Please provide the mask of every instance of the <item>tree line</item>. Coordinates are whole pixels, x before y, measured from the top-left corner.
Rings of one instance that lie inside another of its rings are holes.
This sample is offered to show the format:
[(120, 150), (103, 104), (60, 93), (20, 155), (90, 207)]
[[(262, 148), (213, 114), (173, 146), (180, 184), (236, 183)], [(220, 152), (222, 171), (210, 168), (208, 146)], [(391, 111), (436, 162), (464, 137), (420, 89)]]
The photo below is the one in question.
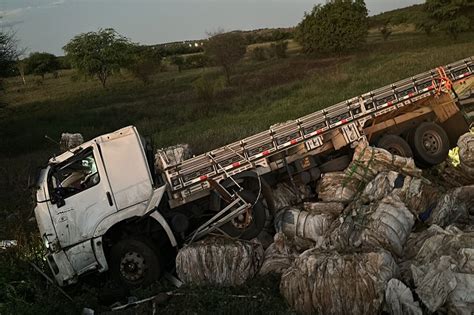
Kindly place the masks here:
[[(59, 57), (46, 53), (34, 53), (20, 62), (19, 58), (22, 53), (13, 34), (0, 31), (0, 78), (18, 72), (24, 79), (24, 74), (32, 74), (44, 77), (48, 73), (56, 74), (58, 69), (74, 68), (86, 76), (96, 77), (105, 88), (110, 76), (124, 68), (146, 84), (150, 81), (151, 75), (161, 70), (164, 57), (179, 70), (215, 65), (221, 67), (229, 85), (234, 66), (243, 59), (249, 44), (265, 39), (275, 41), (268, 49), (260, 46), (252, 50), (251, 58), (258, 61), (274, 57), (281, 58), (285, 57), (288, 44), (285, 40), (293, 36), (301, 45), (306, 54), (339, 54), (349, 52), (359, 48), (365, 44), (368, 36), (369, 22), (368, 11), (364, 0), (331, 0), (322, 5), (315, 5), (311, 12), (306, 13), (294, 32), (290, 29), (282, 30), (246, 32), (235, 31), (226, 33), (221, 31), (209, 35), (208, 40), (181, 42), (150, 46), (144, 46), (134, 43), (111, 28), (80, 34), (71, 39), (63, 48), (66, 57)], [(474, 0), (426, 0), (423, 6), (416, 26), (430, 35), (433, 31), (442, 31), (455, 40), (460, 33), (474, 29)], [(391, 35), (390, 20), (386, 20), (379, 27), (382, 37), (386, 39)]]

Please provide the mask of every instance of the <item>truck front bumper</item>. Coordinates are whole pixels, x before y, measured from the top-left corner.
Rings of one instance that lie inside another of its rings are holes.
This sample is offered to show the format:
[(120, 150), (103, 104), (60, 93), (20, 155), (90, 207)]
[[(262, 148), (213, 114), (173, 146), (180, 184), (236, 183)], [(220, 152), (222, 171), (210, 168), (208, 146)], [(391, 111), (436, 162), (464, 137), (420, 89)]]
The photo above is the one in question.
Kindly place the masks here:
[(46, 256), (47, 261), (50, 268), (54, 276), (56, 281), (60, 286), (64, 286), (78, 282), (77, 281), (77, 275), (63, 250), (58, 252), (51, 253)]

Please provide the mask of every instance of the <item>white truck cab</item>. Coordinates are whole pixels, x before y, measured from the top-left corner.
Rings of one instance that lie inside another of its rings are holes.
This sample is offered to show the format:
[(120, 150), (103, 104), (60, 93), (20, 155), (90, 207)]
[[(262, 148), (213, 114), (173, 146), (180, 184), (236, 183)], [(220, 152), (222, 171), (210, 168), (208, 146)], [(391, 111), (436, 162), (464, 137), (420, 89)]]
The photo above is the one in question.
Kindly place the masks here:
[(49, 160), (48, 166), (42, 170), (39, 178), (35, 214), (41, 235), (49, 252), (47, 259), (58, 283), (64, 285), (76, 282), (77, 276), (91, 270), (104, 271), (108, 270), (108, 263), (105, 256), (102, 237), (113, 225), (133, 217), (141, 217), (147, 214), (159, 223), (166, 233), (172, 245), (176, 247), (176, 241), (166, 221), (155, 209), (160, 202), (167, 185), (155, 188), (141, 139), (135, 127), (127, 127), (115, 132), (98, 137)]

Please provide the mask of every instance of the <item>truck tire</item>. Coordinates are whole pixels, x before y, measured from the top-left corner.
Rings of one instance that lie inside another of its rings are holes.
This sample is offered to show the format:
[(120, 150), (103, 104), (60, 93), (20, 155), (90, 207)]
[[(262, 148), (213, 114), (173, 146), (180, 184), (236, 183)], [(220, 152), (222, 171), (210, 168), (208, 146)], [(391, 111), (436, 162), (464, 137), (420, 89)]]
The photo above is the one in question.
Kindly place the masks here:
[(377, 143), (377, 147), (384, 149), (388, 151), (393, 154), (404, 157), (413, 157), (413, 152), (408, 143), (404, 139), (399, 136), (395, 135), (384, 135)]
[(157, 251), (150, 241), (140, 238), (130, 238), (128, 239), (122, 239), (112, 246), (110, 254), (110, 261), (109, 263), (112, 276), (116, 282), (130, 288), (143, 287), (147, 286), (159, 279), (161, 275), (161, 262)]
[(250, 223), (246, 224), (243, 221), (247, 218), (244, 216), (239, 217), (225, 224), (220, 228), (231, 237), (236, 238), (247, 240), (255, 238), (261, 232), (265, 225), (267, 216), (267, 212), (262, 202), (262, 197), (257, 200), (257, 196), (253, 192), (246, 190), (238, 193), (243, 199), (250, 203), (255, 204), (252, 208), (251, 215), (251, 219)]
[(416, 159), (419, 164), (423, 166), (430, 166), (438, 164), (442, 162), (447, 158), (450, 146), (448, 136), (442, 127), (435, 123), (431, 122), (424, 122), (418, 126), (414, 132), (411, 135), (409, 140)]
[(320, 172), (323, 173), (342, 171), (348, 167), (351, 161), (351, 157), (348, 155), (344, 155), (339, 157), (338, 157), (322, 164), (319, 167)]

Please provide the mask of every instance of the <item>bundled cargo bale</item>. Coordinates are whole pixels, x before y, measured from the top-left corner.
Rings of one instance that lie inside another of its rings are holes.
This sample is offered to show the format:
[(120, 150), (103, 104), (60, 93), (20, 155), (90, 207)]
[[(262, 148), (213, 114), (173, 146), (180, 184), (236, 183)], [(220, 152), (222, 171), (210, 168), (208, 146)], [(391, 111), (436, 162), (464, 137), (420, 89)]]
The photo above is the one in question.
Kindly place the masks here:
[(297, 208), (288, 208), (279, 212), (275, 218), (275, 227), (278, 232), (281, 232), (286, 235), (289, 239), (293, 240), (300, 238), (313, 241), (319, 247), (324, 244), (326, 236), (330, 230), (330, 225), (334, 220), (333, 216), (324, 214), (314, 215), (306, 211), (301, 210)]
[(264, 260), (259, 272), (259, 274), (264, 275), (272, 273), (281, 274), (287, 269), (288, 269), (299, 254), (292, 244), (288, 239), (283, 233), (276, 233), (274, 237), (274, 241), (265, 251)]
[(291, 306), (299, 312), (306, 314), (375, 314), (380, 312), (387, 282), (398, 275), (397, 265), (390, 254), (384, 250), (367, 253), (351, 253), (323, 252), (313, 249), (305, 252), (298, 257), (293, 264), (282, 276), (280, 287), (281, 292)]
[(311, 214), (315, 215), (322, 214), (329, 215), (334, 217), (338, 217), (343, 211), (345, 207), (346, 206), (342, 203), (338, 202), (305, 202), (303, 206), (303, 209)]
[(421, 219), (426, 219), (423, 214), (431, 212), (436, 205), (440, 192), (439, 188), (434, 186), (431, 182), (424, 178), (418, 178), (409, 176), (393, 171), (379, 173), (374, 179), (367, 184), (359, 199), (365, 203), (377, 201), (390, 194), (399, 197), (400, 199), (413, 214), (417, 216), (421, 215)]
[(176, 165), (192, 157), (192, 152), (189, 144), (180, 144), (172, 146), (166, 148), (158, 149), (155, 158), (155, 162), (158, 169), (163, 170), (169, 166)]
[(83, 136), (79, 133), (62, 133), (60, 143), (60, 150), (62, 151), (66, 151), (74, 148), (80, 145), (84, 142)]
[(404, 254), (400, 266), (402, 278), (406, 281), (412, 281), (411, 266), (427, 264), (435, 260), (441, 256), (450, 256), (455, 258), (460, 262), (458, 267), (465, 272), (474, 273), (474, 255), (470, 255), (474, 250), (474, 231), (462, 231), (456, 227), (452, 226), (444, 229), (436, 225), (432, 225), (427, 229), (421, 232), (411, 234), (406, 242)]
[(354, 177), (366, 183), (372, 180), (378, 173), (391, 170), (406, 175), (417, 177), (421, 177), (421, 170), (416, 167), (413, 159), (394, 155), (383, 149), (374, 147), (370, 147), (366, 140), (361, 140), (356, 146), (352, 162), (346, 170), (347, 175)]
[(474, 133), (469, 132), (461, 136), (458, 140), (457, 144), (459, 148), (459, 158), (460, 166), (464, 173), (468, 175), (472, 179), (474, 184)]
[(462, 272), (458, 267), (459, 263), (456, 259), (450, 256), (442, 256), (431, 263), (418, 266), (412, 265), (412, 272), (417, 294), (431, 312), (435, 312), (441, 310), (445, 313), (458, 314), (471, 314), (474, 309), (474, 274)]
[(221, 237), (210, 237), (208, 238), (191, 244), (182, 248), (178, 253), (176, 260), (176, 270), (179, 277), (184, 283), (190, 283), (198, 285), (214, 285), (229, 286), (240, 285), (249, 279), (255, 276), (258, 271), (263, 260), (264, 251), (261, 244), (257, 242), (248, 242), (228, 239)]
[(278, 184), (272, 189), (273, 195), (273, 199), (275, 210), (276, 212), (286, 207), (294, 205), (298, 203), (298, 192), (295, 192), (293, 188), (287, 182), (283, 182)]
[(474, 185), (451, 189), (438, 199), (436, 206), (429, 215), (427, 223), (445, 227), (456, 222), (465, 222), (467, 223), (472, 222), (474, 213)]
[(317, 186), (316, 190), (319, 199), (325, 202), (331, 202), (350, 203), (354, 198), (357, 193), (361, 188), (361, 182), (357, 178), (349, 176), (344, 172), (333, 172), (322, 174)]
[(456, 287), (456, 282), (454, 272), (455, 265), (452, 264), (451, 256), (444, 256), (432, 263), (424, 265), (418, 267), (414, 265), (411, 266), (414, 281), (416, 288), (416, 292), (424, 304), (432, 312), (437, 311), (441, 306), (445, 304), (449, 295)]
[[(432, 262), (441, 256), (448, 256), (456, 258), (457, 261), (465, 261), (459, 256), (460, 251), (464, 249), (474, 249), (474, 232), (464, 232), (454, 226), (449, 226), (445, 229), (435, 225), (434, 225), (429, 228), (427, 233), (431, 234), (431, 236), (427, 237), (414, 258), (415, 263), (419, 265)], [(465, 268), (469, 268), (470, 264), (463, 263), (458, 266), (462, 272), (474, 273), (474, 270)]]
[(358, 205), (349, 213), (345, 216), (333, 222), (329, 236), (326, 240), (326, 244), (321, 248), (328, 248), (343, 249), (353, 247), (380, 247), (389, 251), (393, 254), (399, 256), (403, 254), (403, 247), (411, 232), (414, 222), (414, 217), (397, 196), (388, 195), (380, 201), (369, 205)]
[[(415, 237), (420, 240), (415, 244), (419, 252), (409, 261), (411, 265), (411, 277), (415, 285), (417, 294), (431, 312), (442, 310), (452, 313), (467, 314), (474, 308), (474, 231), (464, 232), (453, 226), (449, 226), (445, 229), (434, 225)], [(410, 239), (409, 244), (414, 242)]]
[(422, 311), (418, 302), (414, 301), (413, 295), (411, 291), (404, 283), (397, 279), (391, 279), (388, 283), (385, 293), (385, 311), (392, 315), (423, 315)]
[(412, 214), (398, 198), (390, 196), (387, 196), (378, 203), (375, 210), (371, 215), (368, 223), (362, 234), (361, 239), (363, 244), (383, 248), (400, 257), (403, 253), (403, 247), (414, 225), (414, 218)]

